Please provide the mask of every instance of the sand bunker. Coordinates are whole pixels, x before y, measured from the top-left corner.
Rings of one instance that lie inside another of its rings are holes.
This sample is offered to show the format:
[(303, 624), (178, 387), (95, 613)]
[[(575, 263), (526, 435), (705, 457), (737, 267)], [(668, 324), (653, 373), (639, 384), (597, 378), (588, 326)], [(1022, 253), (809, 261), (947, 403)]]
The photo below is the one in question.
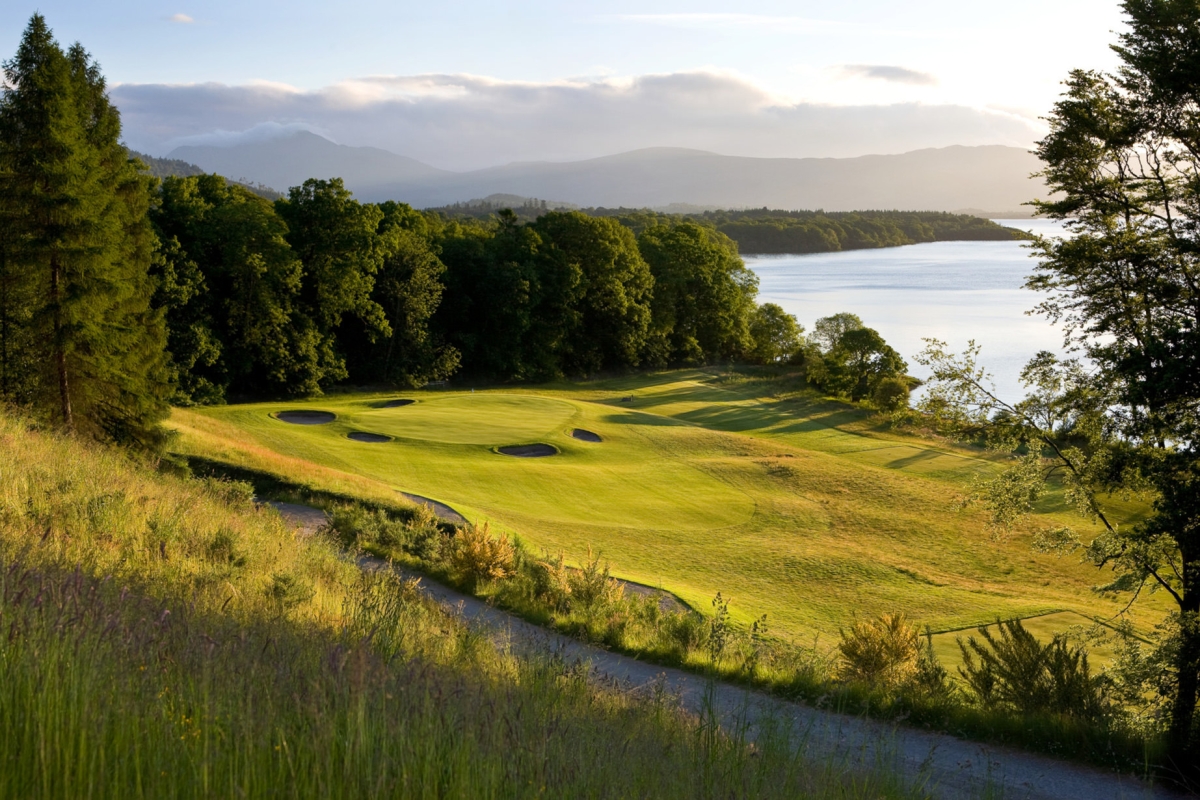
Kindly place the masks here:
[(414, 503), (430, 508), (439, 519), (456, 524), (468, 524), (466, 518), (449, 506), (426, 497), (406, 492), (399, 492), (403, 496)]
[(582, 429), (573, 429), (569, 434), (574, 438), (585, 442), (598, 443), (603, 441), (599, 435), (593, 432)]
[(393, 408), (406, 406), (415, 403), (415, 400), (406, 398), (401, 398), (388, 401), (384, 403), (379, 407), (384, 408)]
[(347, 434), (347, 438), (358, 442), (371, 443), (384, 443), (392, 441), (392, 437), (380, 434), (365, 432), (355, 431)]
[(557, 449), (550, 445), (540, 443), (536, 444), (507, 446), (498, 448), (498, 452), (502, 454), (516, 457), (527, 458), (545, 457), (557, 455), (558, 453)]
[(306, 425), (315, 425), (326, 424), (332, 422), (336, 419), (336, 415), (330, 412), (322, 411), (298, 410), (291, 410), (279, 412), (275, 415), (278, 420), (291, 424)]

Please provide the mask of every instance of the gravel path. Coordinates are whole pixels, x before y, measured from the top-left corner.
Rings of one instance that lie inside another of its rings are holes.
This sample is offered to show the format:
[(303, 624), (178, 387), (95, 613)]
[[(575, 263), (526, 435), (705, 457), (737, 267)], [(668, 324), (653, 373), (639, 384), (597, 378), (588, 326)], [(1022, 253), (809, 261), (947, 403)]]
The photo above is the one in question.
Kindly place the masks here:
[(460, 513), (448, 505), (424, 496), (401, 491), (400, 494), (410, 501), (419, 505), (423, 505), (431, 509), (438, 518), (455, 524), (468, 525), (468, 520)]
[[(452, 609), (469, 623), (486, 626), (517, 653), (556, 654), (569, 661), (590, 663), (594, 675), (634, 690), (663, 687), (679, 697), (684, 708), (697, 714), (708, 704), (728, 728), (742, 721), (748, 725), (751, 739), (758, 724), (788, 724), (808, 755), (866, 769), (888, 768), (937, 798), (1002, 797), (1006, 800), (1082, 800), (1175, 799), (1183, 795), (1124, 776), (999, 746), (966, 741), (950, 736), (820, 710), (726, 683), (714, 682), (681, 670), (649, 664), (598, 648), (531, 624), (469, 596), (454, 591), (410, 570), (395, 568), (407, 577), (420, 578), (425, 593)], [(300, 522), (295, 510), (303, 510), (307, 521), (324, 512), (302, 506), (272, 503), (286, 519)], [(365, 556), (358, 561), (363, 569), (387, 568), (385, 561)]]

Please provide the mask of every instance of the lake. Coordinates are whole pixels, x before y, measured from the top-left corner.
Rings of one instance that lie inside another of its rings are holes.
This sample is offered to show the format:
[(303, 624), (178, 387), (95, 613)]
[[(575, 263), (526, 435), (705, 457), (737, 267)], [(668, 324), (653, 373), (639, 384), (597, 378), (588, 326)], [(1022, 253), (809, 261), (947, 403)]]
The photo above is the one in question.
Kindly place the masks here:
[[(810, 331), (816, 319), (839, 312), (855, 312), (909, 361), (911, 374), (924, 378), (927, 374), (912, 358), (924, 348), (923, 338), (937, 338), (949, 343), (952, 350), (961, 351), (972, 338), (982, 346), (981, 361), (992, 374), (1001, 397), (1011, 402), (1024, 395), (1018, 376), (1025, 363), (1040, 350), (1062, 352), (1062, 333), (1042, 318), (1025, 314), (1040, 302), (1040, 295), (1021, 288), (1035, 264), (1023, 241), (1004, 242), (940, 242), (892, 248), (800, 255), (747, 256), (744, 261), (760, 278), (759, 302), (775, 302), (793, 315)], [(1048, 220), (995, 220), (1001, 224), (1052, 236), (1064, 233), (1060, 222)]]

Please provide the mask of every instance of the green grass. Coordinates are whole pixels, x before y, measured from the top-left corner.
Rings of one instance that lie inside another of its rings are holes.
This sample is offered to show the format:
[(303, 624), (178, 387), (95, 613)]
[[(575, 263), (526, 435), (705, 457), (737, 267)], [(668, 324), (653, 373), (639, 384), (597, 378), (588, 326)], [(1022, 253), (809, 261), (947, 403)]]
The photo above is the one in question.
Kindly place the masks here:
[(796, 742), (768, 731), (750, 748), (736, 730), (720, 733), (705, 719), (682, 714), (668, 697), (639, 697), (592, 684), (581, 671), (557, 662), (514, 658), (392, 576), (363, 574), (329, 539), (296, 537), (273, 511), (252, 506), (247, 486), (159, 475), (120, 452), (37, 431), (0, 413), (0, 675), (0, 797), (530, 797), (907, 797), (891, 777), (848, 772), (839, 762), (810, 763), (797, 755)]
[[(403, 490), (446, 502), (472, 519), (518, 534), (531, 551), (564, 552), (578, 563), (590, 549), (603, 553), (615, 576), (667, 588), (700, 609), (719, 591), (733, 598), (734, 617), (742, 621), (767, 613), (775, 633), (793, 638), (830, 637), (854, 618), (898, 610), (939, 632), (1005, 619), (1068, 611), (1091, 617), (1110, 617), (1120, 606), (1089, 591), (1100, 575), (1073, 560), (1031, 553), (1028, 530), (996, 541), (979, 512), (956, 512), (952, 502), (978, 476), (995, 472), (996, 461), (985, 454), (888, 430), (856, 408), (801, 392), (780, 391), (781, 382), (686, 371), (609, 381), (469, 392), (411, 392), (416, 404), (387, 410), (378, 406), (392, 395), (341, 395), (303, 403), (245, 405), (175, 411), (179, 451), (266, 471), (308, 485), (374, 500), (394, 499)], [(289, 408), (325, 409), (339, 417), (324, 427), (287, 425), (270, 415)], [(545, 442), (561, 451), (555, 458), (523, 459), (497, 454), (497, 445)], [(397, 437), (387, 444), (356, 443), (345, 436), (356, 429)], [(599, 433), (605, 441), (591, 445), (568, 436), (576, 426)], [(1070, 522), (1057, 499), (1045, 503), (1047, 519)], [(1162, 613), (1153, 599), (1144, 605), (1146, 625)]]

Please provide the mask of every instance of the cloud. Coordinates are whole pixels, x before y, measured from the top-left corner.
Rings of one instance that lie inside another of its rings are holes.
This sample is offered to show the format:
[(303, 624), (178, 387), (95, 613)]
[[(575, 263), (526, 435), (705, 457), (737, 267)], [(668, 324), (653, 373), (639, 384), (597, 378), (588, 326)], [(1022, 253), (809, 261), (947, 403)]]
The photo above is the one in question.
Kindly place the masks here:
[(844, 106), (791, 102), (733, 74), (713, 72), (687, 72), (596, 80), (521, 82), (458, 74), (366, 77), (311, 91), (273, 83), (230, 85), (214, 83), (183, 85), (121, 84), (110, 91), (121, 111), (127, 142), (136, 149), (160, 155), (183, 143), (232, 143), (240, 137), (267, 138), (303, 128), (350, 145), (379, 147), (449, 169), (473, 169), (517, 161), (567, 161), (656, 146), (687, 147), (734, 155), (769, 157), (841, 157), (954, 145), (1003, 144), (1027, 147), (1043, 133), (1035, 124), (1012, 114), (953, 105), (901, 104)]
[(849, 64), (841, 67), (842, 74), (848, 77), (859, 77), (915, 85), (935, 85), (939, 82), (934, 75), (898, 66), (884, 65)]
[(167, 18), (169, 21), (182, 24), (191, 24), (195, 21), (193, 17), (183, 13), (177, 13)]

